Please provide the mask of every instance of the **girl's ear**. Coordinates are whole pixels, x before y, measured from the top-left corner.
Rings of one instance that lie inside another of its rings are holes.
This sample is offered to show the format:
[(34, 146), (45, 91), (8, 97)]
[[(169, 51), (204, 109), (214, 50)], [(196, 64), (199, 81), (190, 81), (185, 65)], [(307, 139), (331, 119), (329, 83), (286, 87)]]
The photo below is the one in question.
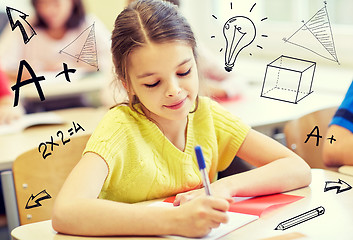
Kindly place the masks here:
[(128, 86), (127, 82), (125, 80), (121, 79), (120, 80), (123, 86), (127, 92), (128, 94), (135, 95), (135, 94), (132, 88)]

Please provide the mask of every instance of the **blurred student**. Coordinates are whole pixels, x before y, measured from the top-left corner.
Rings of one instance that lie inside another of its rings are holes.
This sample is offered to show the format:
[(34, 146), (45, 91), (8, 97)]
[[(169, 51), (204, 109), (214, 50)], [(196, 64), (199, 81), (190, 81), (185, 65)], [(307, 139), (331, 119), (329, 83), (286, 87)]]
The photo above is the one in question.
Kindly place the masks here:
[[(37, 34), (25, 45), (19, 31), (12, 32), (9, 26), (4, 32), (0, 42), (0, 60), (6, 73), (12, 82), (16, 81), (20, 60), (26, 60), (37, 76), (44, 76), (45, 80), (40, 84), (47, 84), (67, 80), (54, 77), (64, 70), (63, 64), (65, 63), (69, 69), (76, 69), (76, 73), (70, 73), (71, 79), (81, 79), (85, 73), (97, 73), (97, 65), (99, 69), (97, 77), (101, 76), (103, 86), (104, 82), (103, 79), (111, 76), (112, 66), (110, 48), (110, 33), (105, 27), (96, 17), (86, 14), (82, 0), (31, 0), (34, 10), (34, 17), (30, 22)], [(52, 110), (72, 107), (91, 106), (88, 99), (85, 94), (67, 95), (63, 92), (59, 98), (53, 99), (46, 99), (45, 101), (33, 100), (24, 103), (27, 112), (47, 111)], [(22, 74), (22, 81), (31, 77), (25, 69)], [(94, 24), (94, 28), (89, 27)]]
[(23, 110), (21, 106), (13, 107), (13, 103), (14, 99), (9, 87), (8, 80), (4, 72), (0, 69), (0, 125), (7, 124), (8, 124), (17, 119), (21, 117), (23, 113)]
[(86, 37), (79, 38), (76, 42), (71, 43), (85, 30), (95, 22), (95, 34), (98, 56), (99, 69), (103, 71), (111, 60), (111, 56), (109, 51), (110, 35), (108, 31), (98, 19), (85, 13), (85, 9), (81, 0), (32, 0), (32, 4), (34, 8), (34, 16), (30, 22), (37, 34), (25, 45), (19, 33), (11, 31), (9, 26), (4, 32), (1, 38), (0, 57), (4, 70), (10, 75), (12, 80), (16, 79), (19, 64), (20, 60), (25, 59), (36, 73), (51, 72), (57, 73), (63, 70), (63, 63), (67, 64), (69, 68), (81, 69), (88, 72), (96, 71), (97, 69), (82, 61), (77, 61), (77, 59), (60, 52), (63, 48), (72, 43), (66, 50), (70, 54), (74, 56), (79, 54), (83, 48)]
[(344, 99), (335, 114), (329, 126), (326, 136), (326, 138), (330, 138), (333, 135), (336, 140), (331, 143), (330, 141), (325, 141), (323, 149), (323, 160), (326, 165), (332, 167), (336, 167), (344, 165), (353, 165), (353, 82), (352, 82), (346, 94)]

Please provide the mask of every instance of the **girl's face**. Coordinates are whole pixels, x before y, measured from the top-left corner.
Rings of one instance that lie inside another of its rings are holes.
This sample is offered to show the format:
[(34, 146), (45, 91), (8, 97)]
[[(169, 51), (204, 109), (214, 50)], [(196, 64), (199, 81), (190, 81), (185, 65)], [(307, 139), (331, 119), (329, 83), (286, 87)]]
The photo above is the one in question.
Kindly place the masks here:
[(36, 4), (36, 8), (38, 13), (42, 18), (50, 29), (53, 29), (60, 28), (64, 27), (72, 12), (73, 8), (73, 0), (37, 0)]
[(131, 93), (137, 96), (142, 104), (143, 109), (146, 115), (159, 123), (165, 120), (185, 120), (190, 111), (192, 111), (198, 91), (199, 86), (199, 82), (196, 62), (194, 56), (192, 49), (189, 45), (181, 42), (169, 42), (160, 44), (150, 43), (142, 47), (136, 48), (130, 55), (128, 59), (129, 71), (129, 76), (131, 81), (131, 85), (130, 89)]

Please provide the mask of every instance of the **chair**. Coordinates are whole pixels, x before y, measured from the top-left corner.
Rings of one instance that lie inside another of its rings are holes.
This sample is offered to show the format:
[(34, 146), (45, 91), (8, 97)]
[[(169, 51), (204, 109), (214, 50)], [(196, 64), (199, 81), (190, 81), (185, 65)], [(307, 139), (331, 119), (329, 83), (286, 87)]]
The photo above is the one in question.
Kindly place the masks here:
[[(337, 168), (330, 168), (325, 166), (322, 159), (322, 149), (324, 141), (328, 141), (325, 136), (330, 122), (338, 107), (330, 107), (324, 109), (313, 112), (303, 116), (297, 119), (292, 120), (286, 123), (284, 127), (284, 133), (287, 147), (296, 153), (301, 157), (308, 163), (311, 168), (317, 168), (333, 170), (337, 171)], [(311, 136), (305, 144), (309, 134), (313, 131), (312, 135), (317, 135), (317, 130), (319, 130), (319, 135), (323, 137), (319, 139), (319, 143), (317, 147), (316, 145), (317, 137)], [(314, 130), (315, 126), (319, 127)]]
[[(51, 219), (52, 210), (55, 198), (68, 175), (80, 159), (83, 151), (90, 135), (82, 135), (69, 138), (71, 139), (64, 146), (61, 141), (56, 143), (60, 145), (53, 148), (52, 154), (44, 159), (42, 155), (44, 148), (39, 152), (38, 148), (33, 149), (26, 152), (17, 157), (13, 164), (12, 170), (13, 182), (15, 197), (11, 195), (11, 189), (7, 192), (9, 196), (4, 195), (6, 209), (8, 217), (11, 221), (9, 228), (10, 232), (16, 226)], [(3, 186), (11, 186), (11, 182), (12, 178), (4, 177), (2, 173), (2, 179), (6, 182)], [(8, 213), (8, 208), (12, 209), (10, 205), (14, 202), (14, 197), (17, 203), (14, 210)], [(51, 148), (48, 145), (48, 150)], [(16, 221), (16, 216), (19, 219)], [(7, 174), (11, 173), (9, 170)], [(16, 214), (16, 209), (18, 214)]]

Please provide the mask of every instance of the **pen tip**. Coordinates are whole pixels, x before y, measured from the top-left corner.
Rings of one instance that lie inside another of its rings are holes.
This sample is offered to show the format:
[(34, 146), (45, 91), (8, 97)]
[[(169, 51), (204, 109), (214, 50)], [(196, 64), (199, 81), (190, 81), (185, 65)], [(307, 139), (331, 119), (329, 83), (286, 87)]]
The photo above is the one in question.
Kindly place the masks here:
[(205, 164), (204, 158), (202, 152), (201, 147), (199, 146), (197, 146), (193, 149), (195, 149), (195, 153), (197, 158), (198, 164), (200, 169), (204, 169), (206, 167)]

